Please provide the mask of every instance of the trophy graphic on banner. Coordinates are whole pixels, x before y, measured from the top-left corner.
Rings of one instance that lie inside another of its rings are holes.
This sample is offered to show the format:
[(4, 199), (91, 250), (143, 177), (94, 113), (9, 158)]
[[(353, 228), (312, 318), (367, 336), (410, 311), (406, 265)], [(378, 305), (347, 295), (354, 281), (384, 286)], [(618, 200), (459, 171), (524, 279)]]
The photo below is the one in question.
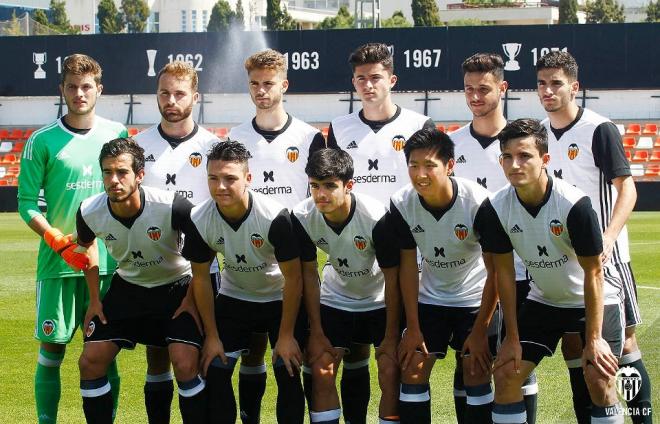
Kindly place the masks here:
[(47, 62), (47, 56), (46, 52), (38, 53), (33, 51), (33, 63), (38, 66), (34, 73), (34, 79), (46, 79), (46, 73), (41, 66)]
[(157, 54), (157, 50), (149, 49), (146, 52), (148, 60), (148, 64), (149, 68), (148, 69), (147, 76), (152, 77), (156, 76), (156, 73), (154, 68), (155, 64), (155, 59)]
[(515, 71), (520, 70), (519, 62), (515, 60), (516, 57), (520, 52), (522, 44), (518, 43), (503, 43), (502, 47), (506, 55), (510, 59), (505, 62), (504, 70), (509, 71)]

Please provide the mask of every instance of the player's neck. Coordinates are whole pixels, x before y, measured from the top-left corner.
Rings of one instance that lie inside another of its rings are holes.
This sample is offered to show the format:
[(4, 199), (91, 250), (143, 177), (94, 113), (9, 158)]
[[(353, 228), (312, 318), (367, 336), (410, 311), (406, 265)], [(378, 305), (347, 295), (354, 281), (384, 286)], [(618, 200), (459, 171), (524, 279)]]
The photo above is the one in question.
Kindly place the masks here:
[(370, 121), (384, 121), (389, 119), (393, 117), (396, 113), (397, 109), (396, 105), (392, 102), (391, 98), (387, 98), (386, 100), (380, 103), (376, 104), (368, 102), (362, 102), (362, 109), (364, 118)]
[(178, 122), (170, 122), (163, 119), (161, 121), (161, 128), (164, 133), (168, 136), (177, 139), (183, 138), (187, 136), (194, 130), (195, 124), (193, 119), (190, 117)]
[(112, 210), (113, 214), (121, 218), (130, 218), (136, 215), (140, 211), (141, 205), (141, 197), (139, 187), (127, 198), (120, 202), (110, 202), (110, 206)]
[(473, 129), (478, 135), (486, 137), (494, 137), (506, 126), (507, 122), (500, 109), (498, 108), (488, 115), (479, 117), (473, 117), (472, 125)]
[(77, 129), (89, 129), (93, 127), (95, 119), (95, 113), (92, 111), (88, 113), (83, 115), (67, 113), (63, 118), (66, 124), (71, 127)]
[(348, 218), (350, 214), (352, 204), (351, 202), (352, 200), (350, 194), (347, 195), (343, 204), (335, 210), (329, 213), (323, 214), (326, 220), (335, 226), (339, 226), (344, 224)]
[(579, 108), (574, 102), (570, 102), (566, 107), (562, 109), (555, 112), (548, 112), (548, 116), (550, 121), (551, 126), (555, 129), (562, 129), (566, 127), (572, 123), (576, 118), (579, 112)]
[(257, 109), (255, 119), (257, 125), (261, 130), (270, 131), (279, 131), (285, 126), (288, 120), (288, 115), (281, 103), (277, 107), (267, 110)]
[(447, 183), (440, 187), (435, 193), (431, 193), (427, 196), (423, 196), (424, 202), (430, 207), (434, 209), (446, 209), (450, 204), (452, 200), (453, 196), (453, 185), (450, 179), (447, 177)]
[(222, 206), (218, 205), (219, 210), (226, 219), (231, 222), (237, 222), (243, 219), (248, 210), (249, 206), (249, 195), (247, 190), (241, 198), (240, 202), (227, 206)]
[(535, 181), (522, 187), (516, 187), (515, 189), (520, 200), (528, 207), (535, 207), (541, 204), (545, 196), (548, 185), (548, 177), (544, 169), (543, 171), (542, 169), (540, 177)]

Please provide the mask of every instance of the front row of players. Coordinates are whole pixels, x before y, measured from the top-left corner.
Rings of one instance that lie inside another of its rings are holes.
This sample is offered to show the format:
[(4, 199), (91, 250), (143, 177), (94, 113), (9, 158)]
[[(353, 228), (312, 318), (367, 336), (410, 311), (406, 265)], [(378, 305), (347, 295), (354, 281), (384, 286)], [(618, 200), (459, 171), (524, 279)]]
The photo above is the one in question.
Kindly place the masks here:
[[(584, 335), (583, 369), (593, 404), (592, 416), (600, 422), (622, 422), (613, 381), (623, 344), (622, 314), (618, 290), (604, 281), (601, 231), (588, 197), (578, 189), (546, 174), (549, 160), (546, 129), (536, 121), (524, 119), (509, 123), (498, 136), (502, 149), (501, 164), (510, 185), (493, 194), (467, 180), (452, 176), (455, 149), (450, 138), (436, 129), (422, 129), (409, 138), (404, 148), (411, 184), (393, 194), (390, 209), (366, 195), (352, 193), (353, 164), (348, 153), (324, 148), (312, 155), (305, 170), (309, 178), (311, 197), (294, 207), (292, 213), (273, 200), (250, 190), (249, 153), (240, 142), (217, 143), (208, 154), (207, 168), (210, 199), (194, 207), (176, 194), (142, 186), (144, 159), (142, 149), (129, 139), (115, 139), (105, 145), (99, 158), (106, 192), (82, 202), (77, 218), (78, 242), (89, 250), (90, 268), (85, 272), (92, 300), (85, 321), (85, 346), (80, 360), (82, 401), (88, 422), (112, 423), (112, 399), (105, 371), (120, 349), (140, 343), (168, 347), (179, 387), (179, 403), (184, 422), (235, 423), (236, 409), (231, 379), (237, 358), (248, 350), (252, 332), (269, 333), (278, 388), (277, 419), (284, 424), (304, 422), (304, 396), (298, 373), (306, 346), (306, 360), (312, 367), (313, 387), (310, 414), (312, 423), (338, 423), (341, 413), (335, 382), (337, 366), (353, 344), (375, 345), (381, 391), (380, 423), (431, 423), (429, 376), (435, 360), (445, 358), (448, 345), (461, 353), (468, 402), (463, 422), (525, 423), (526, 415), (521, 386), (543, 357), (552, 355), (562, 334), (575, 331)], [(95, 238), (102, 238), (118, 264), (111, 288), (101, 304)], [(517, 306), (512, 251), (516, 250), (533, 277), (530, 294)], [(498, 353), (490, 347), (487, 334), (499, 292), (507, 332)], [(219, 295), (214, 298), (209, 278), (211, 261), (219, 251), (225, 258)], [(329, 255), (319, 283), (316, 247)], [(417, 248), (423, 257), (421, 273), (417, 271)]]

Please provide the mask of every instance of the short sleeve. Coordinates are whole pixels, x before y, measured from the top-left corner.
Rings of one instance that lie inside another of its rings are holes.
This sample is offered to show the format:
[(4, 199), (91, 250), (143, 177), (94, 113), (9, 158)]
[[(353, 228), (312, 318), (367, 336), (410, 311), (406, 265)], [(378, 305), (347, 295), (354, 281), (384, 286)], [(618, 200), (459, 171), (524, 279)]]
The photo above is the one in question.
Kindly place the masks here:
[(601, 171), (608, 182), (618, 177), (631, 175), (631, 171), (629, 163), (625, 155), (625, 153), (619, 132), (615, 125), (611, 122), (606, 122), (599, 125), (594, 132), (592, 142), (592, 150), (595, 164)]
[(81, 210), (79, 207), (76, 214), (76, 226), (77, 238), (78, 242), (86, 245), (92, 243), (95, 238), (95, 233), (91, 230), (82, 216)]
[(602, 234), (599, 225), (598, 217), (593, 209), (589, 198), (585, 196), (575, 203), (569, 212), (566, 223), (571, 243), (577, 256), (596, 256), (601, 254), (603, 250)]
[(400, 256), (398, 246), (396, 240), (388, 226), (389, 218), (389, 211), (376, 223), (372, 231), (372, 239), (373, 239), (378, 263), (381, 268), (390, 268), (398, 265)]
[(300, 250), (300, 254), (301, 260), (307, 262), (316, 261), (317, 257), (316, 251), (316, 247), (301, 223), (296, 216), (292, 212), (291, 219), (293, 230), (299, 245)]
[(189, 219), (191, 208), (192, 210), (193, 205), (190, 201), (176, 193), (173, 200), (172, 209), (172, 229), (186, 232), (185, 231), (186, 227), (186, 223)]
[(268, 236), (269, 243), (274, 246), (274, 253), (278, 262), (285, 262), (300, 257), (300, 250), (293, 229), (290, 214), (287, 209), (283, 209), (273, 220), (269, 229)]
[(387, 216), (389, 227), (393, 230), (399, 249), (416, 249), (417, 244), (410, 229), (408, 224), (403, 217), (400, 212), (396, 207), (392, 201), (390, 207), (390, 212)]
[(189, 217), (184, 222), (182, 226), (185, 234), (184, 245), (182, 251), (182, 256), (191, 262), (198, 263), (203, 263), (211, 261), (216, 256), (216, 252), (208, 246), (199, 232), (196, 226)]
[(503, 227), (489, 199), (486, 199), (479, 208), (475, 216), (474, 227), (479, 235), (479, 241), (484, 252), (499, 254), (509, 253), (514, 250), (510, 239)]

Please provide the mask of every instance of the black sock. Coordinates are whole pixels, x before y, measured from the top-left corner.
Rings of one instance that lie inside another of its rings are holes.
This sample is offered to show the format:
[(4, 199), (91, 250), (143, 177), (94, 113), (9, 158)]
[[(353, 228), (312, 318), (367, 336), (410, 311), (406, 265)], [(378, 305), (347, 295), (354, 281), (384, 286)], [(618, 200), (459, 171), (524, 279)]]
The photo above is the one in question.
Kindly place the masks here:
[(236, 362), (235, 358), (228, 358), (231, 364), (225, 365), (217, 357), (208, 368), (206, 379), (207, 407), (207, 422), (214, 424), (235, 424), (237, 416), (236, 405), (232, 383), (233, 368)]
[(207, 394), (205, 388), (205, 382), (199, 375), (191, 380), (183, 382), (177, 380), (179, 396), (179, 405), (183, 423), (188, 424), (196, 424), (206, 422)]
[(302, 365), (302, 377), (304, 394), (307, 404), (307, 408), (310, 412), (312, 409), (312, 379), (311, 368), (306, 365)]
[(157, 375), (147, 375), (144, 387), (144, 400), (149, 424), (170, 424), (171, 403), (172, 403), (174, 387), (172, 373), (168, 372)]
[(239, 369), (239, 395), (240, 417), (243, 424), (255, 424), (260, 422), (260, 416), (261, 404), (266, 388), (267, 377), (265, 363), (258, 366), (247, 366), (241, 365)]
[(642, 360), (640, 351), (637, 351), (632, 353), (624, 355), (619, 362), (620, 364), (620, 369), (626, 367), (631, 367), (638, 371), (641, 378), (641, 385), (638, 392), (633, 399), (627, 402), (627, 407), (630, 408), (632, 421), (634, 424), (643, 423), (652, 423), (651, 398), (651, 381), (647, 371)]
[(429, 384), (409, 384), (401, 383), (399, 402), (400, 424), (431, 424), (430, 399), (430, 393)]
[(494, 397), (490, 383), (486, 383), (481, 385), (471, 386), (466, 386), (467, 400), (466, 412), (464, 418), (466, 424), (475, 424), (488, 423), (492, 418), (492, 408)]
[(370, 395), (370, 384), (369, 359), (352, 363), (344, 363), (342, 376), (340, 384), (341, 390), (341, 398), (344, 420), (352, 424), (365, 424)]
[(466, 413), (467, 403), (467, 396), (464, 385), (463, 378), (463, 372), (459, 362), (461, 359), (457, 358), (456, 367), (454, 371), (453, 389), (454, 395), (454, 403), (456, 415), (457, 423), (462, 424), (465, 422), (464, 418)]
[(285, 366), (277, 364), (273, 367), (278, 389), (276, 408), (277, 418), (278, 423), (287, 424), (302, 424), (304, 420), (305, 402), (300, 376), (295, 373), (293, 377), (289, 376), (288, 372)]
[(584, 379), (583, 370), (581, 364), (581, 359), (576, 359), (567, 361), (566, 362), (568, 367), (572, 393), (573, 406), (578, 424), (589, 424), (591, 421), (591, 399)]
[(112, 424), (113, 418), (113, 400), (111, 391), (111, 387), (106, 376), (92, 380), (80, 380), (80, 386), (83, 403), (83, 410), (87, 423), (98, 424)]
[(524, 382), (522, 389), (523, 393), (523, 397), (526, 409), (527, 417), (527, 424), (535, 424), (536, 422), (537, 399), (538, 387), (535, 371), (532, 371)]

